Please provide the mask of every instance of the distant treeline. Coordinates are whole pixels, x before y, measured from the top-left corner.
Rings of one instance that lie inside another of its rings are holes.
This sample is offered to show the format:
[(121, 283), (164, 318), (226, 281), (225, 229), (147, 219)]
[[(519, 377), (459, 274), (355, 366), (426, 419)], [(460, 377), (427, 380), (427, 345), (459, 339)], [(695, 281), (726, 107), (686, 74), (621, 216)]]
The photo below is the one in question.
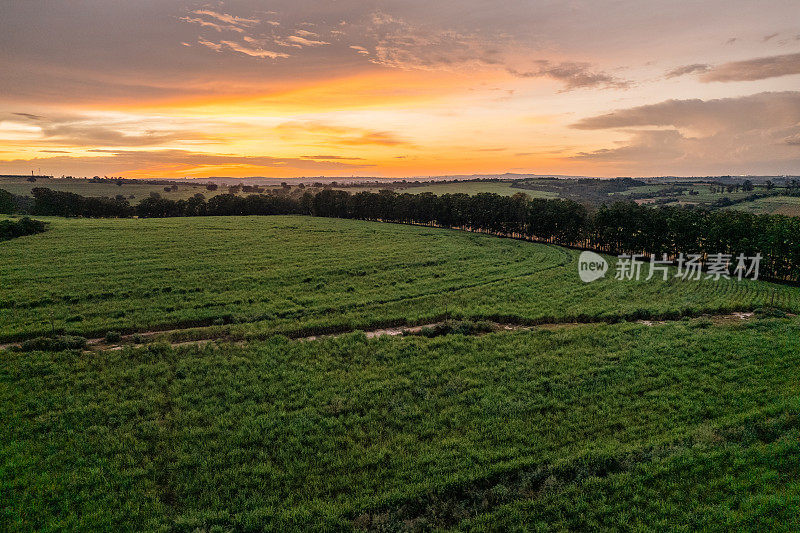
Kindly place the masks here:
[(46, 223), (26, 217), (16, 220), (4, 220), (0, 221), (0, 241), (4, 241), (19, 237), (40, 233), (46, 231)]
[(398, 194), (390, 191), (349, 193), (345, 191), (326, 189), (315, 194), (307, 192), (299, 198), (276, 195), (253, 195), (242, 197), (229, 194), (218, 195), (207, 200), (201, 195), (185, 200), (171, 200), (158, 197), (146, 198), (134, 207), (125, 200), (86, 198), (76, 194), (35, 188), (33, 213), (43, 215), (98, 217), (158, 217), (297, 214), (450, 227), (587, 249), (614, 254), (634, 254), (676, 257), (679, 253), (763, 255), (759, 275), (777, 280), (800, 281), (800, 218), (777, 215), (758, 215), (735, 211), (713, 211), (689, 207), (644, 207), (631, 202), (620, 202), (590, 211), (583, 205), (571, 200), (549, 199), (531, 199), (525, 195), (503, 196), (492, 193), (467, 194)]

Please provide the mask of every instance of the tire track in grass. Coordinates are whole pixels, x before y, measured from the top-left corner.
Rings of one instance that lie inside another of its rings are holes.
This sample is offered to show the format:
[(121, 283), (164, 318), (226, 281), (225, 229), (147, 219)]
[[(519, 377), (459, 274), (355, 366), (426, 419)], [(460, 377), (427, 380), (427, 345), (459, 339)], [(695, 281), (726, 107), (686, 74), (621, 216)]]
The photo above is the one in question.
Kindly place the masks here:
[(174, 439), (175, 430), (173, 417), (174, 409), (172, 398), (172, 390), (177, 368), (177, 356), (172, 350), (158, 350), (158, 354), (165, 359), (167, 366), (164, 384), (161, 390), (157, 423), (158, 437), (152, 452), (155, 471), (155, 483), (158, 493), (159, 500), (164, 507), (168, 519), (172, 519), (177, 513), (179, 506), (179, 499), (175, 489), (175, 474), (173, 470), (175, 464)]
[[(527, 277), (535, 276), (547, 271), (568, 265), (574, 257), (568, 250), (555, 245), (545, 244), (546, 247), (558, 252), (562, 257), (555, 263), (532, 272), (469, 283), (414, 294), (363, 302), (352, 302), (330, 307), (312, 308), (306, 313), (294, 318), (306, 318), (323, 317), (330, 314), (376, 307), (389, 304), (406, 302), (438, 295), (450, 294), (470, 289), (523, 279)], [(203, 319), (192, 319), (150, 326), (151, 329), (143, 331), (132, 328), (117, 328), (126, 334), (133, 334), (137, 333), (148, 335), (155, 332), (162, 333), (167, 333), (212, 326), (221, 317), (217, 316)], [(250, 320), (239, 323), (243, 324), (249, 324), (261, 322), (267, 320), (263, 315)], [(104, 332), (96, 330), (82, 333), (91, 336), (100, 335)], [(0, 349), (16, 344), (12, 343), (4, 345), (0, 345)], [(8, 340), (25, 340), (21, 337)], [(217, 305), (222, 306), (229, 305), (224, 303)]]
[(420, 494), (408, 495), (372, 508), (351, 511), (344, 516), (357, 531), (420, 531), (450, 529), (465, 521), (491, 512), (504, 505), (536, 499), (548, 492), (563, 491), (565, 486), (579, 484), (590, 478), (607, 478), (614, 475), (633, 472), (649, 463), (666, 460), (687, 451), (710, 452), (731, 445), (771, 444), (779, 439), (796, 435), (800, 427), (800, 418), (796, 411), (773, 407), (741, 417), (738, 423), (730, 422), (713, 429), (714, 442), (708, 443), (702, 435), (698, 436), (698, 426), (681, 438), (665, 440), (636, 449), (630, 449), (614, 454), (591, 450), (562, 461), (541, 463), (532, 458), (524, 459), (512, 465), (502, 465), (482, 477), (466, 481), (456, 481)]

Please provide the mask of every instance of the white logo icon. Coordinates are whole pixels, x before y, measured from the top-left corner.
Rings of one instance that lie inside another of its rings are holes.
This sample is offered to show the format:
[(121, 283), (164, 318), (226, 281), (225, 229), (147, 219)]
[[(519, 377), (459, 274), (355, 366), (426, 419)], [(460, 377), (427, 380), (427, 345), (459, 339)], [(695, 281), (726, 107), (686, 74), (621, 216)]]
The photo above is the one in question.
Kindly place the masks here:
[(579, 258), (578, 267), (580, 279), (584, 282), (588, 283), (604, 277), (609, 267), (607, 262), (602, 256), (590, 251), (585, 251), (580, 254)]

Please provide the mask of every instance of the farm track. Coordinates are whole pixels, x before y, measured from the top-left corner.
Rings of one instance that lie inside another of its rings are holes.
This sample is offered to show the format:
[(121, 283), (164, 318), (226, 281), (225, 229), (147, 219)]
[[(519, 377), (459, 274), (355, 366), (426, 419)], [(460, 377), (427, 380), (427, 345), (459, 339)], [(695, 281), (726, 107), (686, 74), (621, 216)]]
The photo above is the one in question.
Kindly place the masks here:
[[(422, 335), (424, 330), (444, 326), (447, 321), (438, 321), (421, 325), (392, 327), (369, 330), (350, 330), (327, 334), (304, 336), (286, 335), (293, 341), (308, 342), (339, 337), (358, 331), (362, 331), (368, 339), (389, 336)], [(96, 352), (121, 350), (126, 346), (143, 346), (151, 342), (166, 342), (155, 337), (161, 335), (179, 334), (190, 330), (184, 329), (175, 329), (171, 330), (156, 330), (123, 336), (120, 343), (107, 343), (104, 338), (87, 339), (87, 351)], [(482, 320), (492, 326), (492, 332), (497, 332), (542, 329), (552, 330), (596, 324), (608, 324), (626, 320), (626, 317), (616, 317), (606, 320), (596, 320), (552, 322), (546, 322), (538, 324), (524, 324)], [(171, 347), (194, 346), (202, 346), (214, 342), (229, 343), (243, 345), (249, 342), (263, 339), (238, 339), (225, 334), (201, 339), (182, 341), (167, 342)], [(754, 312), (735, 312), (727, 314), (699, 315), (710, 319), (714, 325), (736, 323), (749, 320), (754, 317)], [(689, 316), (683, 316), (674, 318), (659, 320), (634, 320), (635, 323), (647, 326), (653, 326), (677, 322)], [(0, 344), (0, 350), (19, 347), (21, 343)], [(137, 343), (133, 340), (136, 335), (145, 339), (145, 343)]]

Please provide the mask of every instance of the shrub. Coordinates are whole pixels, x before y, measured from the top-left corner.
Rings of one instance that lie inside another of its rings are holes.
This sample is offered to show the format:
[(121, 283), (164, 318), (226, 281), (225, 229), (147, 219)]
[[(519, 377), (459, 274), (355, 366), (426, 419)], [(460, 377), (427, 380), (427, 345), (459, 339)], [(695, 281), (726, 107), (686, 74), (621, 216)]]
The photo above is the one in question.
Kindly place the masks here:
[(786, 313), (779, 309), (774, 308), (770, 307), (765, 307), (763, 308), (759, 308), (754, 311), (754, 315), (758, 318), (786, 318)]
[(122, 337), (120, 333), (115, 331), (108, 331), (105, 335), (105, 341), (108, 343), (117, 343), (121, 341)]
[(706, 317), (702, 317), (695, 320), (690, 321), (688, 325), (689, 328), (698, 329), (704, 329), (709, 327), (713, 325), (712, 320)]
[(58, 336), (56, 337), (38, 337), (24, 342), (15, 350), (24, 352), (35, 351), (58, 351), (82, 349), (86, 347), (87, 339), (77, 336)]
[(8, 220), (0, 221), (0, 241), (8, 240), (19, 237), (40, 233), (45, 231), (47, 227), (46, 223), (41, 221), (32, 219), (28, 217), (24, 217), (16, 221)]

